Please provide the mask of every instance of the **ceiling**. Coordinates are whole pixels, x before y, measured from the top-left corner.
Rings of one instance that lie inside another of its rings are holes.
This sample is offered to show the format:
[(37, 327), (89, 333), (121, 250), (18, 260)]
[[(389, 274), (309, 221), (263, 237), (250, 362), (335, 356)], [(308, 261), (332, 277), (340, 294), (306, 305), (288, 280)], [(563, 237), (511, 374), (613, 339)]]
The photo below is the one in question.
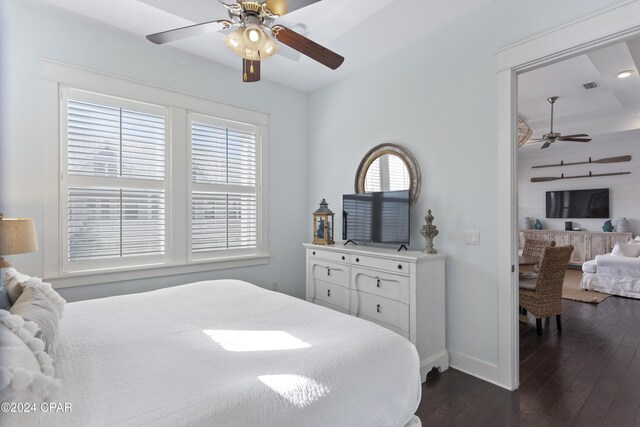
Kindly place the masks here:
[[(302, 91), (311, 92), (368, 65), (430, 32), (492, 1), (488, 0), (457, 0), (449, 3), (439, 0), (323, 0), (279, 18), (275, 21), (291, 28), (297, 24), (303, 24), (306, 28), (306, 36), (345, 57), (345, 62), (339, 69), (334, 71), (286, 47), (282, 53), (266, 60), (261, 68), (262, 79), (271, 80)], [(43, 0), (43, 1), (108, 24), (140, 36), (202, 22), (229, 18), (226, 9), (216, 0)], [(216, 33), (171, 43), (171, 46), (235, 68), (241, 78), (241, 60), (225, 47), (222, 33)], [(417, 21), (406, 18), (415, 10), (429, 10)], [(150, 49), (169, 49), (168, 45), (158, 46), (150, 45)]]
[[(543, 133), (549, 132), (550, 120), (550, 106), (546, 99), (551, 96), (559, 96), (554, 107), (554, 131), (563, 134), (585, 133), (594, 136), (636, 129), (640, 129), (640, 76), (638, 72), (640, 65), (640, 38), (609, 46), (522, 74), (518, 79), (518, 114), (533, 131), (532, 139), (541, 137)], [(617, 78), (617, 74), (624, 70), (633, 70), (632, 76), (623, 79)], [(524, 145), (521, 150), (538, 149), (542, 143)], [(598, 88), (586, 90), (582, 84), (597, 82)], [(582, 145), (578, 142), (562, 142), (562, 144)]]

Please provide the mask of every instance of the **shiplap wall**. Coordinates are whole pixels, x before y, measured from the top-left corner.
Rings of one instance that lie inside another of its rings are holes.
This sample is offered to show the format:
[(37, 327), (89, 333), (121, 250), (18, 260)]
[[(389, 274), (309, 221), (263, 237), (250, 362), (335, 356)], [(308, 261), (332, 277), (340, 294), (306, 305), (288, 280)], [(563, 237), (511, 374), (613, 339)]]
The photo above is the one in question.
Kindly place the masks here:
[[(640, 234), (640, 130), (635, 130), (605, 135), (594, 135), (592, 141), (587, 144), (559, 142), (544, 150), (539, 149), (539, 145), (520, 150), (518, 154), (518, 184), (519, 218), (531, 217), (533, 222), (537, 217), (542, 221), (544, 229), (564, 230), (565, 219), (545, 219), (545, 195), (547, 191), (604, 188), (610, 188), (610, 213), (612, 221), (624, 216), (630, 221), (631, 231), (635, 234)], [(604, 164), (593, 164), (532, 169), (532, 166), (557, 163), (587, 161), (590, 156), (593, 160), (631, 154), (632, 160), (628, 162)], [(567, 179), (538, 183), (530, 183), (531, 177), (554, 176), (568, 176), (589, 174), (590, 170), (593, 174), (617, 172), (631, 172), (630, 175)], [(589, 231), (601, 231), (605, 219), (566, 219), (573, 221), (573, 225)]]

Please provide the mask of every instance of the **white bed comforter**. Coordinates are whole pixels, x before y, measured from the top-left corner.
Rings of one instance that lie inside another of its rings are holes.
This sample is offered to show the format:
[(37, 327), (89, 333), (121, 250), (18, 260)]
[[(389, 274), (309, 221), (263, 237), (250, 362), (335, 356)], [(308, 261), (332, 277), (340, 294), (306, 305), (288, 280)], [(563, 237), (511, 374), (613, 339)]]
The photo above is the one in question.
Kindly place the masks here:
[(418, 356), (414, 346), (404, 338), (375, 324), (236, 280), (219, 280), (196, 283), (144, 293), (67, 304), (61, 326), (61, 340), (55, 366), (64, 386), (57, 401), (72, 403), (72, 413), (43, 414), (41, 425), (77, 426), (136, 425), (171, 426), (402, 426), (411, 421), (420, 400), (421, 389)]

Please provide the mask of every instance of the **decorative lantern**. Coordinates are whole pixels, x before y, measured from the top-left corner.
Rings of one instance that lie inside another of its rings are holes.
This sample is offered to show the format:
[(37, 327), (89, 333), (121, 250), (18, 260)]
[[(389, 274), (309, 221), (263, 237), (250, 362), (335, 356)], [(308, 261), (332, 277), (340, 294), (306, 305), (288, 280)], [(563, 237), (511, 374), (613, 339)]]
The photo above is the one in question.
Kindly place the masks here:
[(325, 199), (321, 199), (320, 206), (313, 214), (314, 218), (313, 222), (314, 232), (314, 236), (313, 243), (323, 245), (334, 244), (334, 213), (328, 208), (328, 204)]

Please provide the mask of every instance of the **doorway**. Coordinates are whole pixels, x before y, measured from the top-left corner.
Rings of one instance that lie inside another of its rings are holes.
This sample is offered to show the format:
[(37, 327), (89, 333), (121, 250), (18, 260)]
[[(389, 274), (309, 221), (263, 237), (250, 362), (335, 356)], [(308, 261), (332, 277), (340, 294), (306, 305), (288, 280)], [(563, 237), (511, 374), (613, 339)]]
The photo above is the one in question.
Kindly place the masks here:
[(519, 337), (518, 314), (518, 268), (516, 264), (519, 228), (517, 169), (517, 89), (518, 75), (607, 46), (622, 42), (640, 35), (640, 23), (637, 18), (640, 14), (640, 3), (632, 2), (608, 9), (572, 24), (497, 52), (498, 66), (499, 163), (498, 238), (499, 264), (498, 284), (499, 372), (501, 384), (511, 390), (517, 389), (519, 384)]

